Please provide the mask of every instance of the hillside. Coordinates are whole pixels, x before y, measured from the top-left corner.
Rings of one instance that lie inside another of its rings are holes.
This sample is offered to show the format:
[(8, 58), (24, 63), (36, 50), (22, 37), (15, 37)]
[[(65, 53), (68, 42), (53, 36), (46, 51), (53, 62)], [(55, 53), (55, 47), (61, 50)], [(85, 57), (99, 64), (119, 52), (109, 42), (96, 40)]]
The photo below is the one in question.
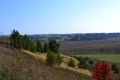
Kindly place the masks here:
[(11, 49), (0, 46), (0, 80), (91, 80), (82, 76), (84, 75), (81, 75), (75, 72), (71, 71), (67, 69), (60, 68), (48, 66), (49, 65), (45, 64), (43, 60), (39, 58), (34, 57), (29, 54), (27, 54), (24, 52), (22, 52), (16, 49)]

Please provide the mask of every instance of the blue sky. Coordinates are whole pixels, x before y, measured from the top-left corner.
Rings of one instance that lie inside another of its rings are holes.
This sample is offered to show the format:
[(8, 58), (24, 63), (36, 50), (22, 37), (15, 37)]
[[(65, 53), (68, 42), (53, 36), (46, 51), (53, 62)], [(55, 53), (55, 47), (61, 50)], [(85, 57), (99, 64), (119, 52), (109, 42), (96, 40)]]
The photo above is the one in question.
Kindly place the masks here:
[(120, 32), (120, 0), (0, 0), (0, 32), (2, 32), (4, 34), (10, 34), (13, 29), (19, 30), (18, 31), (22, 34), (50, 34), (55, 33), (59, 34), (68, 33), (97, 33), (106, 32), (104, 33), (113, 32)]

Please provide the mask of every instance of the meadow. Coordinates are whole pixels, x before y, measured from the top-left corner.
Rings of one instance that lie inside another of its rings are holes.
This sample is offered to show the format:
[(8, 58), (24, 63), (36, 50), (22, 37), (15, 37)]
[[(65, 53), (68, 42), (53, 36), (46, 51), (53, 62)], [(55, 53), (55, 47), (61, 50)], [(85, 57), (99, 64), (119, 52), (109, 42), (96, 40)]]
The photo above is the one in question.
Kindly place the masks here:
[[(120, 71), (120, 54), (79, 54), (79, 55), (77, 55), (78, 57), (84, 57), (86, 59), (90, 60), (88, 61), (89, 62), (89, 61), (93, 61), (94, 66), (96, 65), (97, 62), (99, 62), (99, 61), (104, 61), (111, 64), (113, 66), (113, 65), (116, 65), (117, 68), (118, 69), (118, 73), (114, 75), (113, 79), (112, 80), (120, 80), (120, 74), (119, 74), (119, 71)], [(92, 68), (89, 67), (90, 70), (94, 70), (94, 67)], [(76, 56), (76, 55), (75, 56)], [(89, 65), (90, 66), (90, 65)]]
[(80, 54), (82, 55), (78, 55), (84, 57), (95, 58), (105, 61), (111, 62), (120, 63), (120, 55), (118, 54)]

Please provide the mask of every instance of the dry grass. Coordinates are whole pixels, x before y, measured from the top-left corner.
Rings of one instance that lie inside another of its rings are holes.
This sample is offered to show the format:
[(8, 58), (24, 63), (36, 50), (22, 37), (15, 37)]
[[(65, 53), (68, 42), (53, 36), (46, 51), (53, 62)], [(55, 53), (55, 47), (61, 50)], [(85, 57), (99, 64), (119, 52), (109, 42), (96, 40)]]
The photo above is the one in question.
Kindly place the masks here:
[[(81, 69), (77, 67), (73, 68), (72, 67), (68, 67), (68, 65), (67, 65), (69, 61), (71, 58), (72, 57), (68, 56), (61, 54), (63, 58), (63, 63), (62, 64), (58, 66), (58, 65), (53, 66), (55, 67), (59, 68), (57, 67), (64, 69), (70, 70), (71, 71), (76, 72), (80, 74), (83, 74), (87, 76), (92, 76), (91, 72), (89, 70)], [(43, 54), (37, 54), (24, 50), (22, 51), (34, 57), (43, 61), (44, 63), (46, 60), (46, 54), (41, 53)], [(72, 58), (77, 66), (78, 63), (80, 62), (74, 58)]]
[(81, 76), (77, 73), (73, 72), (66, 69), (56, 68), (46, 65), (44, 61), (45, 57), (44, 58), (45, 54), (41, 54), (38, 58), (38, 55), (32, 53), (26, 54), (25, 53), (15, 49), (13, 50), (7, 49), (9, 48), (0, 47), (0, 80), (91, 80), (89, 79)]

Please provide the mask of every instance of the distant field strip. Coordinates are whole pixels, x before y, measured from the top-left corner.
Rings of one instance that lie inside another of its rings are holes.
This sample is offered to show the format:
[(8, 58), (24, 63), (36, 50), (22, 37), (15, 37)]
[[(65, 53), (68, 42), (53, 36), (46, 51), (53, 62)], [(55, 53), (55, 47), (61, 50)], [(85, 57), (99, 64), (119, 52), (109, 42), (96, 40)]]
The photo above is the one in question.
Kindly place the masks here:
[(115, 62), (120, 63), (120, 54), (84, 54), (80, 55), (80, 56), (92, 58), (97, 58), (101, 60), (112, 62)]

